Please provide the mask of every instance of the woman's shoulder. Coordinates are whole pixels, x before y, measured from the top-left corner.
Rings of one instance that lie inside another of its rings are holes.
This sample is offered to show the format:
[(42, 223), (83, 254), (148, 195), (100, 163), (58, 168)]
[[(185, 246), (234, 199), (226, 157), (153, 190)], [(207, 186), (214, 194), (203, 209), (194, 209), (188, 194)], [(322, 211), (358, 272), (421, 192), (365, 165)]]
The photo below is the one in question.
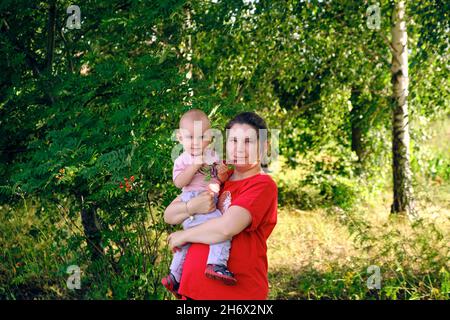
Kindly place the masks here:
[(257, 175), (256, 174), (255, 179), (258, 181), (265, 182), (276, 187), (276, 184), (272, 177), (269, 174), (265, 173), (261, 173)]
[(247, 180), (247, 186), (251, 188), (262, 188), (270, 190), (277, 191), (277, 187), (276, 183), (270, 175), (265, 173), (261, 173), (256, 175), (250, 179)]

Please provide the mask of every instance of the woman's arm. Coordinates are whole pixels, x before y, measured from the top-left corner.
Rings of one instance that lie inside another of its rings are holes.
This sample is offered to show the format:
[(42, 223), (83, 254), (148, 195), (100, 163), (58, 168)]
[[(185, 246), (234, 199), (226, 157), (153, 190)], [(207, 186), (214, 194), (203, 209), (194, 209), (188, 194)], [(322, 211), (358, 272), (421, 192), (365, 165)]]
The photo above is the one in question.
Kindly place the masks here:
[(179, 224), (185, 220), (186, 219), (190, 217), (189, 208), (185, 202), (181, 201), (181, 199), (179, 195), (178, 197), (174, 199), (171, 203), (166, 209), (164, 213), (164, 221), (169, 224), (174, 225)]
[(197, 214), (207, 213), (215, 210), (214, 197), (211, 192), (205, 191), (196, 197), (192, 199), (187, 202), (183, 202), (179, 196), (175, 199), (172, 202), (166, 209), (164, 213), (164, 221), (169, 224), (175, 225), (181, 223), (192, 215)]
[(182, 231), (178, 231), (169, 235), (168, 241), (171, 248), (179, 247), (186, 243), (197, 243), (212, 244), (221, 242), (227, 240), (231, 240), (232, 237), (242, 231), (251, 224), (252, 220), (250, 212), (245, 208), (238, 206), (230, 206), (226, 212), (220, 217), (207, 221), (204, 223), (195, 227)]

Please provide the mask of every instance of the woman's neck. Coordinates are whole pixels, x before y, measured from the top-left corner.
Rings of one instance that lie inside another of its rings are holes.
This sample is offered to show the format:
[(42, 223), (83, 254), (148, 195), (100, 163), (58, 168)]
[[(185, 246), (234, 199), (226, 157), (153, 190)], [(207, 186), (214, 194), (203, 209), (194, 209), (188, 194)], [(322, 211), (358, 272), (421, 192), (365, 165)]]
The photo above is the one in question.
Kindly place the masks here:
[(233, 173), (231, 181), (232, 180), (241, 180), (252, 176), (263, 172), (262, 168), (261, 168), (260, 164), (259, 164), (244, 171), (241, 171), (237, 168), (236, 167)]

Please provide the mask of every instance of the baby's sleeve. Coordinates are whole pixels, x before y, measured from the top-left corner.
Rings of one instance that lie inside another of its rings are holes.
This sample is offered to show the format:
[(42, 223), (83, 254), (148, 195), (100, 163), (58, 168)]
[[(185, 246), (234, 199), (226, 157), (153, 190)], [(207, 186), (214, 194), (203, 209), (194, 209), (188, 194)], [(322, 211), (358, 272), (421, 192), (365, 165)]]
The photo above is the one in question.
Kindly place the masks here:
[(187, 166), (183, 160), (183, 158), (181, 154), (175, 161), (174, 163), (173, 172), (173, 181), (175, 181), (176, 177), (185, 170)]

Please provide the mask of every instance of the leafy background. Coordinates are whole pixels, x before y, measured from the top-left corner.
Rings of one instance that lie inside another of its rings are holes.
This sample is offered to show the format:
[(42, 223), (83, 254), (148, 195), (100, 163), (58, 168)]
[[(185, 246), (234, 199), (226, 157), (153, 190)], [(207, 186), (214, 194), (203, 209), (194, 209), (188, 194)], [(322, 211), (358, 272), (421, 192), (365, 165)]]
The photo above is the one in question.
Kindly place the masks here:
[[(280, 129), (280, 158), (269, 166), (279, 188), (279, 223), (269, 241), (269, 262), (270, 298), (349, 299), (449, 299), (450, 280), (449, 270), (450, 164), (450, 134), (449, 1), (407, 1), (410, 88), (409, 92), (413, 182), (421, 220), (411, 223), (388, 213), (392, 197), (391, 143), (390, 20), (395, 1), (380, 1), (381, 29), (368, 29), (366, 11), (372, 1), (237, 1), (144, 1), (77, 1), (81, 11), (81, 29), (66, 28), (68, 1), (2, 1), (0, 5), (0, 220), (0, 299), (170, 299), (159, 283), (167, 271), (171, 256), (164, 239), (174, 229), (164, 224), (161, 212), (179, 192), (171, 182), (173, 134), (181, 114), (194, 106), (210, 114), (214, 127), (222, 129), (227, 120), (241, 110), (254, 110), (266, 118), (271, 128)], [(384, 279), (380, 291), (366, 288), (369, 265), (379, 265)], [(77, 265), (82, 269), (80, 290), (67, 289), (67, 266)], [(80, 212), (93, 212), (100, 238), (86, 236)], [(192, 49), (192, 79), (186, 78), (188, 49)], [(103, 254), (96, 258), (93, 241), (102, 247)], [(187, 28), (186, 19), (189, 11), (192, 26)]]

